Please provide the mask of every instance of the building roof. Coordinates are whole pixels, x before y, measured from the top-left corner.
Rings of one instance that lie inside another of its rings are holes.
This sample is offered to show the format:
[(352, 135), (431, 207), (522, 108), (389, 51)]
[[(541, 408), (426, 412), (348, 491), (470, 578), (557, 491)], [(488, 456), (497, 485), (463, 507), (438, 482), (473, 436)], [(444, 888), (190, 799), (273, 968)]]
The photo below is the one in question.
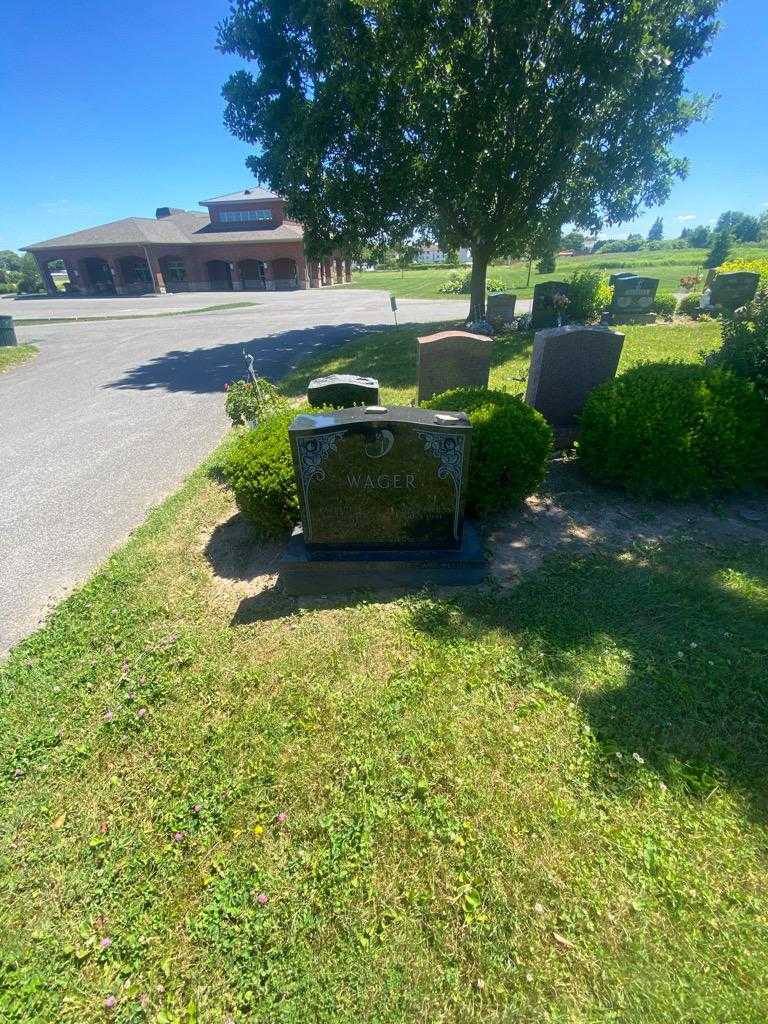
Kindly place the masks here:
[(207, 206), (211, 204), (224, 203), (246, 203), (261, 200), (279, 199), (282, 198), (267, 190), (254, 186), (229, 194), (200, 201), (200, 206)]
[(228, 243), (265, 243), (302, 240), (303, 236), (302, 226), (289, 220), (276, 227), (263, 227), (244, 229), (236, 224), (228, 228), (218, 225), (212, 225), (208, 214), (183, 211), (159, 219), (131, 217), (43, 241), (23, 247), (24, 251), (104, 246), (125, 244), (138, 245), (184, 245)]

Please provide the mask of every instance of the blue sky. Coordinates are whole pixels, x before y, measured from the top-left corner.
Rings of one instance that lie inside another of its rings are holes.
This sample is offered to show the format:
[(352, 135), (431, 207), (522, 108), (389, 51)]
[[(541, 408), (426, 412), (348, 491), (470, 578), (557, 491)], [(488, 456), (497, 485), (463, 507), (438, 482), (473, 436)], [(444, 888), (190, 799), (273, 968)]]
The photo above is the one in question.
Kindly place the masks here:
[[(51, 5), (16, 4), (5, 10), (0, 45), (0, 118), (3, 152), (0, 162), (0, 248), (11, 248), (129, 215), (152, 216), (158, 204), (195, 209), (199, 200), (238, 189), (252, 180), (243, 163), (249, 149), (229, 135), (222, 123), (221, 85), (238, 63), (214, 51), (215, 24), (229, 9), (226, 1), (163, 0), (142, 6), (103, 0), (59, 0)], [(757, 214), (768, 208), (768, 33), (764, 0), (729, 0), (722, 8), (723, 29), (711, 55), (695, 66), (688, 81), (694, 90), (721, 93), (709, 122), (695, 127), (674, 145), (677, 152), (691, 159), (689, 178), (676, 186), (667, 205), (609, 233), (622, 236), (635, 229), (645, 233), (658, 212), (665, 218), (665, 234), (672, 238), (686, 224), (707, 223), (728, 207)]]

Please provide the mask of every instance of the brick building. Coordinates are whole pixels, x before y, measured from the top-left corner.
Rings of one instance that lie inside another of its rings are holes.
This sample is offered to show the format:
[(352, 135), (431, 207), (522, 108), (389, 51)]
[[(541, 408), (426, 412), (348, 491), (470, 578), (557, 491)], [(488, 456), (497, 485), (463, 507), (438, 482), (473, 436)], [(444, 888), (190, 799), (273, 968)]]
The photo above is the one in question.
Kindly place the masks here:
[(63, 261), (70, 283), (67, 290), (78, 295), (121, 295), (191, 291), (286, 290), (325, 286), (351, 280), (351, 262), (336, 252), (319, 261), (309, 260), (305, 252), (302, 225), (285, 217), (285, 201), (271, 192), (255, 187), (199, 203), (209, 211), (205, 214), (166, 207), (158, 207), (155, 218), (131, 217), (24, 247), (36, 259), (49, 294), (58, 294), (49, 267), (56, 261)]

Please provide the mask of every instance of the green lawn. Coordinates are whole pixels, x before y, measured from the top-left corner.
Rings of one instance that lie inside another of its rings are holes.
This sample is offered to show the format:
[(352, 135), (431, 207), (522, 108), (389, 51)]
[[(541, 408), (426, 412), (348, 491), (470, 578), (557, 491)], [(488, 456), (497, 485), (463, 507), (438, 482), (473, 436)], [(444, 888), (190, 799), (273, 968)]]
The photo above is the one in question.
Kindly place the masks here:
[[(646, 1024), (650, 1021), (763, 1024), (768, 1014), (768, 843), (768, 552), (765, 546), (703, 543), (687, 536), (579, 557), (557, 553), (515, 587), (297, 603), (272, 589), (258, 593), (248, 577), (274, 571), (274, 554), (243, 535), (228, 494), (203, 467), (0, 668), (0, 821), (0, 1019), (5, 1024), (226, 1024), (360, 1024), (466, 1024)], [(381, 374), (388, 394), (412, 394), (414, 330), (401, 329), (347, 346), (341, 365)], [(695, 356), (716, 325), (628, 329), (627, 363), (651, 352)], [(524, 365), (526, 338), (500, 341), (495, 380)]]
[[(336, 372), (369, 375), (379, 378), (384, 402), (406, 404), (416, 398), (416, 337), (453, 326), (448, 322), (399, 327), (365, 335), (339, 348), (302, 363), (279, 385), (284, 394), (294, 396), (303, 395), (310, 378)], [(629, 325), (620, 328), (626, 335), (619, 371), (642, 361), (668, 359), (699, 362), (702, 352), (719, 347), (720, 327), (716, 321), (679, 321), (673, 324)], [(490, 385), (515, 392), (524, 390), (533, 337), (531, 332), (520, 332), (498, 337), (495, 341)]]
[[(527, 264), (520, 262), (492, 267), (488, 274), (502, 279), (506, 289), (514, 292), (521, 298), (531, 298), (534, 285), (542, 281), (568, 280), (575, 270), (586, 267), (605, 270), (606, 275), (624, 270), (660, 279), (660, 290), (680, 292), (680, 277), (698, 273), (704, 278), (703, 264), (707, 250), (687, 249), (621, 254), (609, 253), (559, 259), (555, 274), (539, 275), (534, 267), (529, 286)], [(382, 289), (402, 298), (462, 298), (462, 296), (445, 296), (438, 289), (451, 271), (438, 266), (401, 271), (356, 272), (352, 282), (344, 287)], [(749, 248), (735, 248), (733, 258), (741, 257), (756, 259), (768, 256), (768, 249)]]
[(36, 346), (28, 344), (21, 344), (14, 346), (6, 346), (0, 347), (0, 374), (35, 357), (39, 351)]

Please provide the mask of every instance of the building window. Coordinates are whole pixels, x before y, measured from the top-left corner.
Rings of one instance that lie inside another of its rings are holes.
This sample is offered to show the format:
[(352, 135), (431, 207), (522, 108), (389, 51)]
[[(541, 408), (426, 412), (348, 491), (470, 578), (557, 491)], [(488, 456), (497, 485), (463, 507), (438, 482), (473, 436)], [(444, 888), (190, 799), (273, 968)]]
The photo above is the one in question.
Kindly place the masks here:
[(272, 209), (247, 209), (245, 210), (224, 210), (219, 213), (219, 217), (220, 221), (228, 223), (237, 223), (253, 221), (262, 222), (273, 220)]
[(186, 278), (185, 266), (182, 260), (169, 259), (165, 261), (164, 274), (166, 281), (178, 283), (184, 282)]

